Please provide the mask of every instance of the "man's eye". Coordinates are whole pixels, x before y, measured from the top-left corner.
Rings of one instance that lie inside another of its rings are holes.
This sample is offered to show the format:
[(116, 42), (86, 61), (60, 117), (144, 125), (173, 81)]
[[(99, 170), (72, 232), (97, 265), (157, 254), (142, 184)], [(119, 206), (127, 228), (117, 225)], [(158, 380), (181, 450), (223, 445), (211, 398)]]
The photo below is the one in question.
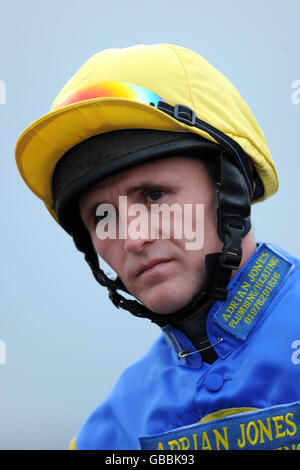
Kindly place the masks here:
[(108, 215), (108, 211), (105, 211), (103, 215), (96, 215), (96, 219), (99, 220), (101, 220), (107, 217)]
[(164, 193), (164, 191), (160, 190), (152, 190), (147, 193), (147, 197), (148, 201), (152, 202), (155, 201), (159, 200), (163, 195)]
[(96, 215), (94, 219), (94, 223), (96, 224), (100, 221), (104, 220), (104, 218), (107, 223), (112, 217), (112, 214), (108, 211), (104, 211), (103, 215)]

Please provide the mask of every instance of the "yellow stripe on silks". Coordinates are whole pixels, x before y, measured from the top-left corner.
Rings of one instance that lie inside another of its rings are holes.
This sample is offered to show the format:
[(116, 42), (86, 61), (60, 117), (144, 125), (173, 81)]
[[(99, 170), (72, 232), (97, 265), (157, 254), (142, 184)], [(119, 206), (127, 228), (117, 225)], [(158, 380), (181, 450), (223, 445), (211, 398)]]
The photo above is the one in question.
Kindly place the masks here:
[(73, 437), (73, 438), (70, 443), (69, 446), (68, 450), (78, 450), (76, 446), (76, 437)]
[(246, 407), (242, 407), (240, 408), (236, 408), (222, 409), (207, 415), (200, 420), (200, 423), (206, 423), (212, 421), (221, 419), (230, 416), (237, 414), (240, 414), (259, 410), (258, 408)]

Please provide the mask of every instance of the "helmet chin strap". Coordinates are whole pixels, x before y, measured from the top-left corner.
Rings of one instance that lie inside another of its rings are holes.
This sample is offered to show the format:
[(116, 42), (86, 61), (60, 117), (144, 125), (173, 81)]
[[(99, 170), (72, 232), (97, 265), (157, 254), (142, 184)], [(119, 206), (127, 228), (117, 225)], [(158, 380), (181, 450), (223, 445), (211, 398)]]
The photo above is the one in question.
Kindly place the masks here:
[(109, 289), (109, 297), (117, 308), (122, 308), (139, 317), (147, 318), (161, 326), (189, 317), (210, 300), (220, 300), (225, 301), (227, 297), (227, 287), (233, 270), (238, 270), (242, 257), (242, 240), (251, 228), (250, 216), (251, 208), (249, 190), (244, 176), (237, 167), (231, 152), (223, 150), (218, 158), (217, 177), (218, 205), (217, 211), (218, 221), (218, 232), (223, 244), (222, 252), (208, 254), (205, 259), (206, 277), (205, 283), (185, 307), (171, 314), (163, 315), (153, 312), (137, 301), (128, 299), (119, 294), (117, 290), (122, 290), (130, 294), (118, 276), (116, 280), (110, 280), (99, 267), (98, 257), (92, 246), (86, 229), (77, 227), (72, 234), (76, 247), (85, 253), (85, 258), (92, 270), (93, 274), (98, 282)]

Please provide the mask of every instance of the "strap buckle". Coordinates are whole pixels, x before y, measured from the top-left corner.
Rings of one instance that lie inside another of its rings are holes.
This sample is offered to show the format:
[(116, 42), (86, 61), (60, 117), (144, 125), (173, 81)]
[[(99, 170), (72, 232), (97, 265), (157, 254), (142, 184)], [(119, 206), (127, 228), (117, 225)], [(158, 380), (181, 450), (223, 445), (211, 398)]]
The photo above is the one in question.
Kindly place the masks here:
[(192, 126), (196, 123), (196, 116), (194, 111), (190, 108), (184, 105), (178, 104), (177, 103), (174, 107), (174, 118), (178, 120), (179, 121)]
[(242, 257), (240, 253), (238, 253), (230, 251), (223, 251), (220, 256), (219, 261), (221, 266), (230, 269), (238, 270), (241, 260)]
[(220, 233), (224, 243), (223, 249), (219, 259), (220, 266), (230, 269), (238, 270), (242, 257), (242, 241), (244, 229), (244, 221), (242, 217), (238, 215), (232, 214), (221, 213), (221, 217), (219, 218), (220, 226)]
[(225, 288), (220, 287), (216, 286), (212, 289), (212, 297), (215, 301), (216, 300), (226, 301), (228, 296), (228, 290)]

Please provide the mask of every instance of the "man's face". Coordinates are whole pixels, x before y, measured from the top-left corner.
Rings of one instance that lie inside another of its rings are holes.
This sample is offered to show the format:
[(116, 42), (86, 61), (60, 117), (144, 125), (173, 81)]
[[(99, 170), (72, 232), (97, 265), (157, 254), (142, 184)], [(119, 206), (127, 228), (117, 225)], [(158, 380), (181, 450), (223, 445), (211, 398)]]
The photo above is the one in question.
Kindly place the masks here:
[[(159, 314), (168, 314), (183, 308), (202, 285), (205, 279), (205, 254), (223, 250), (217, 231), (217, 193), (205, 167), (200, 161), (190, 157), (171, 157), (140, 165), (112, 176), (106, 179), (86, 192), (80, 201), (80, 212), (85, 225), (89, 231), (95, 249), (110, 267), (117, 273), (129, 292), (149, 309)], [(100, 239), (96, 232), (99, 219), (96, 215), (96, 207), (103, 203), (113, 205), (116, 209), (117, 230), (123, 223), (123, 235), (125, 220), (127, 231), (126, 236)], [(183, 220), (187, 206), (192, 207), (192, 230), (199, 229), (203, 232), (203, 246), (196, 249), (187, 249), (187, 244), (191, 242), (185, 226), (177, 221)], [(151, 208), (159, 204), (169, 208), (174, 204), (181, 209), (182, 219), (173, 217), (171, 211), (169, 233), (161, 218), (151, 216)], [(143, 232), (140, 225), (140, 237), (132, 229), (139, 213), (130, 209), (136, 204), (143, 204), (143, 221), (147, 221), (147, 229)], [(126, 205), (120, 203), (120, 196), (127, 196)], [(196, 217), (196, 208), (201, 206), (203, 211), (198, 212), (200, 219)], [(178, 238), (178, 228), (180, 224), (182, 237)]]

